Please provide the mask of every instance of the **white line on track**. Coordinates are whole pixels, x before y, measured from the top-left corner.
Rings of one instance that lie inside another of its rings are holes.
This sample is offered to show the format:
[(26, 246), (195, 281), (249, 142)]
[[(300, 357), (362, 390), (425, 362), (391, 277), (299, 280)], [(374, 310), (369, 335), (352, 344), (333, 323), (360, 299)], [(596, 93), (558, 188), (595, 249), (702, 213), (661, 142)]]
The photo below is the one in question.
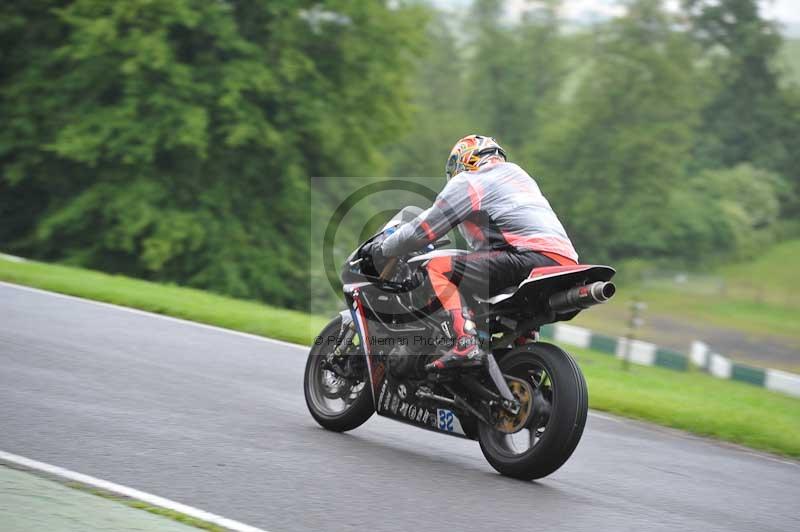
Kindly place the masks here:
[(168, 499), (132, 488), (49, 464), (2, 451), (0, 451), (0, 463), (12, 464), (24, 469), (42, 472), (52, 476), (97, 488), (125, 497), (144, 502), (159, 507), (175, 511), (219, 526), (235, 532), (267, 532), (267, 531)]
[(598, 413), (598, 412), (590, 410), (587, 415), (608, 421), (620, 423), (624, 422), (624, 420), (610, 415)]

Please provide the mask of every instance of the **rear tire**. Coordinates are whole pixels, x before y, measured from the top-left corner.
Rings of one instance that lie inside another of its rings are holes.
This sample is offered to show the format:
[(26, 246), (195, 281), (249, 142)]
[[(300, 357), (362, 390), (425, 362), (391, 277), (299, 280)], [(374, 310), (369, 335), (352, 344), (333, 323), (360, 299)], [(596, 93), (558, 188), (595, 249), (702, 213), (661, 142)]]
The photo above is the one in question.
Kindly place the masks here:
[[(342, 409), (338, 411), (328, 406), (322, 392), (322, 380), (324, 370), (320, 366), (322, 359), (334, 349), (335, 345), (325, 339), (338, 336), (341, 325), (341, 315), (330, 322), (317, 337), (324, 341), (318, 342), (311, 348), (307, 361), (304, 377), (304, 393), (307, 406), (313, 418), (325, 429), (336, 432), (343, 432), (351, 430), (361, 425), (369, 419), (374, 412), (373, 399), (366, 367), (364, 363), (363, 385), (349, 404), (343, 401)], [(350, 356), (365, 356), (354, 354)]]
[(574, 359), (566, 352), (554, 345), (545, 343), (533, 343), (505, 355), (499, 361), (499, 366), (504, 374), (531, 381), (538, 366), (548, 374), (548, 381), (543, 376), (539, 384), (550, 401), (549, 415), (540, 432), (535, 429), (531, 432), (539, 435), (528, 449), (517, 454), (507, 447), (505, 435), (483, 423), (479, 423), (479, 439), (482, 452), (489, 463), (500, 473), (510, 477), (529, 480), (545, 477), (560, 468), (572, 454), (580, 440), (586, 422), (588, 407), (588, 398), (586, 382), (580, 369)]

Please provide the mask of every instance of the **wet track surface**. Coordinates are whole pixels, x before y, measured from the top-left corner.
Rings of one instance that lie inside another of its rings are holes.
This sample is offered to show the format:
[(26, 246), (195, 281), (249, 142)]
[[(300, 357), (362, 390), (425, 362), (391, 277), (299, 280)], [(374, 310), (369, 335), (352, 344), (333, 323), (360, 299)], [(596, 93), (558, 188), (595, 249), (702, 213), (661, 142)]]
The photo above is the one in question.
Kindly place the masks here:
[(424, 431), (376, 417), (349, 434), (333, 434), (320, 429), (306, 411), (301, 388), (306, 351), (286, 344), (267, 342), (0, 284), (0, 449), (150, 492), (274, 532), (309, 530), (513, 530), (748, 530), (800, 530), (800, 464), (646, 425), (592, 413), (578, 450), (562, 469), (540, 482), (522, 482), (501, 477), (485, 462), (476, 443)]

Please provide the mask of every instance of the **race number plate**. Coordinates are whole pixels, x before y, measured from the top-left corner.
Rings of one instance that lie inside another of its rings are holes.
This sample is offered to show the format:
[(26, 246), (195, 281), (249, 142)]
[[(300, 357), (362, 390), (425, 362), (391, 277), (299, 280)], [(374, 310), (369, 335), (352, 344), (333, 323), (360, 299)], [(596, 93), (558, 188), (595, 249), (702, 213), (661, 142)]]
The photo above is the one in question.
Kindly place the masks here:
[(442, 431), (463, 435), (465, 434), (458, 418), (451, 410), (443, 409), (437, 409), (437, 428)]

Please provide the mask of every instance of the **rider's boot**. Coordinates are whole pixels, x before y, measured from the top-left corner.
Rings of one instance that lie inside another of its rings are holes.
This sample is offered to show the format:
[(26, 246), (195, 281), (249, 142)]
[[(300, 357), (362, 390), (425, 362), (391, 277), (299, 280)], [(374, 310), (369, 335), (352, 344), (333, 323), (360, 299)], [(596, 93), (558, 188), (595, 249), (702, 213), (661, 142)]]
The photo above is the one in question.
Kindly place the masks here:
[(469, 318), (465, 318), (463, 310), (451, 310), (451, 323), (455, 340), (452, 348), (436, 360), (425, 366), (426, 371), (435, 371), (457, 369), (483, 365), (485, 356), (481, 349), (476, 334), (475, 325)]

